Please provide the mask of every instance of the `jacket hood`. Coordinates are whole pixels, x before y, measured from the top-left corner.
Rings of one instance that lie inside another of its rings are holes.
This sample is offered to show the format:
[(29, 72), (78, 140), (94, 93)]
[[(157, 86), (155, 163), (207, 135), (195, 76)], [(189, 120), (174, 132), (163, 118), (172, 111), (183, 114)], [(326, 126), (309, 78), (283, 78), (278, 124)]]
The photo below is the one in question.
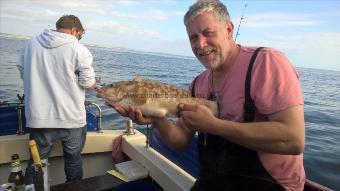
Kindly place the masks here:
[(78, 39), (72, 35), (55, 31), (56, 30), (45, 29), (41, 34), (37, 36), (37, 39), (42, 46), (46, 48), (50, 48), (50, 49), (58, 47), (66, 44), (73, 43), (78, 43)]

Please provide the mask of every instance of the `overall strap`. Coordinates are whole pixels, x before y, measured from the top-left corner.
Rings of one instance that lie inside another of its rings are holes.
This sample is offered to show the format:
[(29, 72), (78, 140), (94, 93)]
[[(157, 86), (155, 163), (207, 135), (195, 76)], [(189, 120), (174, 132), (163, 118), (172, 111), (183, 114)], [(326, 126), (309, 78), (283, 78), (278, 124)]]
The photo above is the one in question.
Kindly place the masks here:
[(199, 76), (196, 76), (192, 84), (191, 93), (191, 97), (195, 97), (195, 87), (196, 81), (198, 77)]
[(251, 79), (252, 69), (257, 56), (260, 50), (264, 48), (265, 47), (258, 47), (255, 51), (251, 58), (248, 68), (246, 77), (245, 86), (245, 94), (244, 113), (244, 122), (250, 122), (254, 120), (255, 109), (255, 105), (253, 100), (252, 100), (250, 92), (251, 88)]

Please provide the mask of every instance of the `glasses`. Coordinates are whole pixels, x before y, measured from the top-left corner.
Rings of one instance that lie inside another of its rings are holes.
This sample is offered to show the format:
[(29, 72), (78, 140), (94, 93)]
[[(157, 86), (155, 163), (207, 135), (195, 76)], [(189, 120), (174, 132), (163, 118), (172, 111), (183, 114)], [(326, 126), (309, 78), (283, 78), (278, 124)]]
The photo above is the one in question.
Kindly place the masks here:
[(77, 31), (78, 39), (79, 40), (83, 39), (82, 38), (82, 34), (83, 36), (85, 34), (85, 30), (81, 31)]

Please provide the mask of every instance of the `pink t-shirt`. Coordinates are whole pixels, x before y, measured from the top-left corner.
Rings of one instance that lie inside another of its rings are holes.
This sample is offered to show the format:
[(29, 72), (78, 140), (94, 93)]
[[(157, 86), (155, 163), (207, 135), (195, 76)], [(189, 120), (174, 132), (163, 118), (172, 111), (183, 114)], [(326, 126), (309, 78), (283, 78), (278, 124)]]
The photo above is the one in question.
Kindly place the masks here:
[[(264, 48), (259, 53), (253, 66), (251, 84), (251, 96), (256, 106), (255, 117), (255, 121), (268, 121), (267, 115), (283, 110), (291, 106), (303, 105), (303, 98), (299, 80), (299, 75), (295, 69), (284, 55), (279, 51), (269, 48)], [(223, 81), (223, 85), (217, 93), (220, 112), (221, 119), (243, 122), (245, 85), (246, 74), (250, 60), (256, 48), (252, 47), (241, 46), (239, 54), (235, 62), (226, 75)], [(305, 174), (303, 166), (303, 154), (297, 155), (283, 155), (258, 152), (258, 156), (264, 167), (270, 175), (288, 190), (303, 190), (305, 179)], [(212, 90), (212, 74), (209, 69), (200, 74), (196, 81), (195, 90), (196, 97), (207, 98)]]

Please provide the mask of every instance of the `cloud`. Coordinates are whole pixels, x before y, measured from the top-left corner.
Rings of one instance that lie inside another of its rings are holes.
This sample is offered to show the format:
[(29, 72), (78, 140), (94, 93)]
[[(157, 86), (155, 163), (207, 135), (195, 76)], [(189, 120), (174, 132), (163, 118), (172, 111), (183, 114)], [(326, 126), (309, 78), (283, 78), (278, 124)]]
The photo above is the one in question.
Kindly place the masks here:
[(318, 15), (329, 18), (335, 17), (339, 17), (340, 15), (340, 11), (336, 10), (338, 11), (334, 11), (324, 12), (318, 13)]
[(141, 4), (142, 2), (134, 0), (120, 0), (113, 2), (118, 5), (125, 6), (133, 6)]
[(185, 11), (177, 11), (173, 13), (173, 15), (181, 17), (184, 17), (185, 13)]
[[(317, 25), (321, 22), (319, 21), (311, 18), (312, 16), (308, 14), (298, 14), (294, 13), (278, 12), (272, 12), (272, 13), (250, 14), (246, 15), (244, 20), (242, 22), (242, 27), (260, 28), (281, 27), (300, 27)], [(241, 19), (239, 18), (236, 20), (238, 21)]]
[(314, 32), (306, 33), (302, 32), (286, 33), (285, 35), (279, 34), (275, 34), (268, 32), (264, 32), (264, 33), (257, 35), (256, 39), (252, 38), (246, 38), (242, 39), (242, 38), (239, 39), (241, 43), (253, 45), (258, 46), (269, 46), (276, 47), (282, 49), (299, 52), (306, 53), (311, 49), (328, 50), (331, 52), (338, 52), (340, 55), (340, 50), (339, 46), (340, 42), (340, 32)]
[(259, 46), (272, 47), (279, 50), (284, 52), (293, 63), (297, 66), (311, 67), (317, 68), (321, 66), (325, 69), (339, 70), (338, 61), (338, 55), (340, 55), (340, 50), (339, 46), (340, 42), (340, 32), (313, 32), (307, 33), (299, 32), (291, 33), (284, 35), (274, 34), (274, 35), (269, 32), (268, 32), (257, 35), (256, 39), (252, 38), (242, 39), (241, 37), (239, 43), (241, 44), (253, 46)]
[(305, 41), (307, 42), (307, 46), (314, 49), (318, 49), (322, 51), (329, 52), (333, 52), (338, 54), (339, 56), (340, 54), (340, 32), (322, 32), (324, 33), (319, 33), (315, 35), (305, 35)]
[(177, 11), (173, 12), (166, 12), (159, 10), (150, 10), (152, 11), (148, 11), (137, 13), (123, 13), (115, 11), (110, 13), (113, 19), (117, 19), (134, 20), (145, 21), (150, 22), (156, 22), (169, 20), (173, 17), (181, 17), (185, 14), (182, 12)]
[[(121, 22), (120, 23), (111, 21), (112, 20), (118, 20), (125, 19), (129, 22), (145, 20), (146, 21), (160, 21), (168, 19), (170, 15), (158, 10), (141, 13), (136, 13), (128, 14), (116, 12), (104, 11), (106, 8), (114, 6), (134, 6), (138, 5), (138, 2), (132, 1), (116, 1), (112, 2), (106, 1), (80, 1), (82, 2), (74, 1), (36, 1), (22, 0), (19, 4), (14, 1), (4, 0), (6, 1), (1, 1), (1, 6), (0, 17), (4, 19), (2, 21), (10, 22), (19, 21), (32, 24), (41, 24), (48, 25), (55, 22), (61, 16), (61, 12), (72, 12), (72, 10), (78, 12), (82, 11), (85, 13), (91, 13), (84, 19), (82, 19), (85, 25), (87, 30), (91, 30), (99, 32), (110, 32), (111, 34), (128, 35), (140, 35), (155, 36), (159, 35), (159, 31), (152, 30), (135, 24), (125, 24)], [(108, 19), (108, 21), (101, 21), (94, 15), (99, 13), (106, 18), (115, 17), (112, 19)], [(105, 3), (107, 7), (104, 6)]]
[[(26, 10), (18, 11), (9, 9), (1, 13), (0, 17), (6, 19), (23, 21), (24, 22), (37, 22), (37, 23), (41, 22), (54, 23), (60, 16), (60, 14), (56, 12), (49, 10), (43, 10), (39, 12), (29, 9), (24, 9)], [(26, 15), (30, 15), (29, 17)], [(44, 15), (43, 17), (40, 15)]]
[[(174, 17), (182, 16), (185, 13), (177, 12), (167, 12), (155, 9), (156, 10), (151, 10), (139, 12), (126, 13), (117, 11), (113, 12), (109, 10), (115, 10), (122, 6), (127, 7), (138, 7), (141, 2), (124, 0), (116, 1), (95, 1), (91, 0), (81, 1), (46, 1), (38, 0), (34, 1), (26, 0), (21, 0), (19, 4), (16, 1), (2, 0), (1, 5), (0, 17), (8, 20), (17, 21), (22, 21), (22, 22), (48, 25), (55, 22), (62, 14), (75, 12), (75, 13), (79, 14), (87, 29), (104, 32), (108, 28), (112, 29), (115, 33), (123, 34), (126, 33), (128, 34), (133, 33), (151, 35), (158, 35), (157, 31), (137, 26), (137, 24), (121, 24), (124, 23), (138, 23), (138, 25), (147, 24), (151, 22), (164, 22)], [(105, 18), (109, 21), (98, 21), (98, 17)], [(110, 19), (121, 23), (110, 22)], [(86, 16), (81, 16), (80, 12), (86, 14)]]
[(153, 10), (155, 11), (151, 11), (140, 13), (127, 13), (113, 12), (110, 14), (113, 18), (120, 19), (131, 19), (136, 20), (153, 21), (161, 21), (168, 20), (170, 15), (163, 12), (159, 10)]
[[(63, 1), (57, 1), (47, 0), (49, 1), (41, 0), (22, 0), (18, 1), (2, 0), (1, 5), (2, 3), (2, 11), (13, 10), (11, 11), (16, 10), (18, 13), (24, 10), (30, 10), (38, 12), (40, 12), (47, 9), (52, 10), (60, 10), (60, 9), (69, 11), (78, 12), (104, 13), (105, 11), (105, 5), (102, 4), (101, 1), (94, 1), (90, 0), (82, 1), (73, 1), (69, 0)], [(42, 14), (39, 16), (43, 16)]]
[(122, 24), (117, 22), (111, 21), (92, 21), (87, 23), (87, 29), (94, 31), (106, 33), (113, 35), (124, 35), (135, 36), (135, 37), (140, 35), (142, 37), (143, 35), (152, 36), (159, 36), (159, 32), (157, 31), (141, 27), (136, 25), (132, 25)]
[(71, 11), (84, 12), (101, 13), (105, 13), (105, 6), (94, 1), (44, 1), (45, 4), (49, 6), (57, 7), (59, 5), (60, 8), (63, 8)]
[(73, 1), (48, 1), (34, 0), (36, 1), (23, 0), (17, 1), (1, 0), (0, 13), (0, 17), (5, 20), (8, 19), (14, 21), (32, 22), (37, 24), (46, 23), (55, 23), (58, 18), (63, 14), (72, 14), (72, 12), (81, 12), (81, 11), (93, 13), (105, 13), (104, 8), (101, 4), (91, 1), (83, 1), (79, 2)]

